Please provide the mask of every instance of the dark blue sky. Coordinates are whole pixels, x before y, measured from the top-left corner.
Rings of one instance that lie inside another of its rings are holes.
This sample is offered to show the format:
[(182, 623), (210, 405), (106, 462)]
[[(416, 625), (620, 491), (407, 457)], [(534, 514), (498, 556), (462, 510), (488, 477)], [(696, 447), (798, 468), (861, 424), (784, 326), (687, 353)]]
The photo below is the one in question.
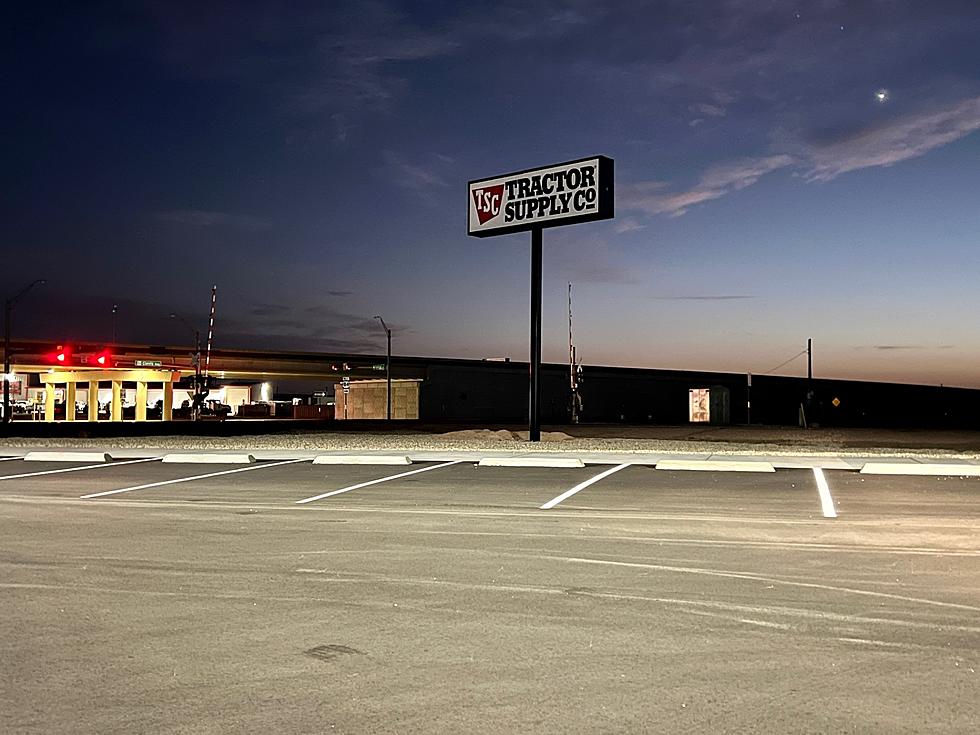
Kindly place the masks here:
[[(960, 2), (734, 0), (678, 2), (550, 2), (100, 3), (23, 6), (11, 16), (2, 50), (4, 75), (2, 239), (6, 256), (0, 284), (6, 294), (39, 276), (49, 285), (17, 307), (16, 334), (64, 339), (108, 339), (111, 305), (118, 302), (120, 340), (175, 342), (185, 336), (166, 315), (176, 310), (204, 326), (211, 283), (219, 284), (217, 346), (382, 352), (384, 335), (371, 317), (379, 312), (395, 327), (394, 348), (400, 354), (527, 359), (528, 237), (466, 238), (466, 180), (600, 153), (617, 160), (617, 217), (612, 221), (552, 229), (545, 235), (544, 358), (566, 360), (566, 283), (575, 283), (576, 341), (585, 363), (766, 372), (814, 341), (816, 375), (980, 386), (980, 43), (980, 3)], [(799, 358), (776, 372), (800, 374), (806, 367)]]

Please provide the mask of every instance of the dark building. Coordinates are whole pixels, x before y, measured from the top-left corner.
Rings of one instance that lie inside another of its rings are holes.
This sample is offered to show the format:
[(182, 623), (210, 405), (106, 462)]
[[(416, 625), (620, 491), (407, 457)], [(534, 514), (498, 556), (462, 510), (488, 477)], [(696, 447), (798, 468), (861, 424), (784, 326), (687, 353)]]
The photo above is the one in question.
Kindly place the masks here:
[[(858, 381), (753, 375), (751, 389), (745, 374), (586, 366), (580, 388), (583, 422), (650, 424), (683, 424), (691, 421), (691, 391), (707, 390), (709, 423), (796, 425), (801, 421), (801, 408), (807, 423), (829, 426), (876, 426), (941, 428), (980, 428), (980, 390)], [(528, 413), (528, 363), (439, 360), (427, 362), (422, 375), (420, 418), (425, 421), (476, 421), (526, 422)], [(541, 370), (542, 422), (567, 423), (570, 416), (568, 366), (547, 364)]]

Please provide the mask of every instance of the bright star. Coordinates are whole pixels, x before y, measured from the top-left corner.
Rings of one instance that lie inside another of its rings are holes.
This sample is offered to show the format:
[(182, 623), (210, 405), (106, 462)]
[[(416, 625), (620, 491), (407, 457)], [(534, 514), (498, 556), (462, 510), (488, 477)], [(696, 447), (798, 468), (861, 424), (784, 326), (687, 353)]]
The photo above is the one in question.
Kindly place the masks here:
[(880, 103), (884, 103), (888, 101), (890, 97), (890, 92), (886, 89), (882, 88), (875, 92), (875, 99)]

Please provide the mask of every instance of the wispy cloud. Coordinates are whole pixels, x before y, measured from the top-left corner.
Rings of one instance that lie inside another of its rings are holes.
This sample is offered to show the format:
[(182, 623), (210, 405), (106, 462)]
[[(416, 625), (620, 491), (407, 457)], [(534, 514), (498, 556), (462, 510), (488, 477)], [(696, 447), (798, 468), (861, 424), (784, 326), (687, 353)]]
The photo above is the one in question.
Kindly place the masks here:
[(251, 315), (258, 317), (267, 317), (279, 315), (290, 312), (290, 308), (282, 305), (268, 304), (259, 304), (251, 309)]
[(695, 186), (685, 190), (672, 190), (665, 181), (641, 181), (621, 186), (617, 198), (620, 208), (654, 215), (681, 216), (697, 205), (714, 200), (751, 186), (768, 173), (787, 168), (799, 172), (808, 182), (826, 182), (846, 173), (867, 168), (886, 167), (914, 158), (961, 139), (980, 129), (980, 97), (972, 97), (937, 109), (900, 116), (872, 127), (824, 141), (788, 144), (794, 151), (732, 161), (708, 169)]
[(627, 217), (617, 221), (614, 227), (614, 231), (618, 234), (625, 234), (638, 231), (645, 229), (645, 225), (642, 224), (634, 218)]
[(271, 227), (271, 223), (267, 220), (260, 217), (243, 214), (214, 211), (190, 209), (159, 211), (154, 215), (157, 220), (188, 226), (208, 228), (213, 227), (230, 227), (251, 230), (263, 229)]
[[(384, 334), (377, 320), (345, 312), (327, 304), (315, 304), (304, 306), (295, 306), (280, 304), (258, 303), (243, 316), (230, 315), (224, 319), (221, 333), (228, 343), (247, 345), (262, 344), (292, 349), (376, 352), (384, 345)], [(411, 333), (410, 326), (403, 324), (389, 324), (393, 332)]]
[(939, 109), (895, 119), (830, 143), (811, 146), (806, 154), (809, 159), (806, 178), (816, 181), (828, 181), (844, 173), (871, 167), (885, 167), (926, 154), (930, 151), (958, 140), (980, 129), (980, 96)]
[(746, 295), (669, 295), (665, 296), (651, 296), (650, 298), (654, 300), (685, 301), (724, 301), (747, 300), (755, 298), (754, 296)]
[(692, 206), (723, 197), (729, 193), (743, 189), (755, 183), (766, 174), (792, 165), (795, 159), (789, 155), (781, 154), (757, 158), (743, 159), (711, 168), (701, 178), (697, 185), (688, 190), (676, 192), (666, 191), (668, 185), (663, 182), (641, 182), (621, 187), (618, 195), (618, 203), (622, 208), (641, 211), (651, 214), (666, 214), (673, 217), (684, 215)]
[(931, 350), (936, 349), (943, 350), (954, 349), (956, 345), (951, 345), (947, 344), (931, 346), (927, 345), (911, 344), (885, 344), (883, 345), (872, 345), (871, 349), (882, 351), (918, 350)]
[(700, 104), (693, 105), (689, 108), (691, 112), (704, 116), (711, 117), (724, 117), (727, 113), (726, 108), (721, 105), (705, 103), (698, 103)]
[(397, 185), (415, 189), (421, 187), (425, 188), (436, 187), (444, 187), (449, 186), (444, 178), (435, 170), (434, 166), (427, 166), (416, 163), (411, 163), (400, 155), (392, 151), (384, 151), (382, 156), (387, 167), (395, 174), (394, 181)]
[(425, 162), (410, 161), (396, 152), (388, 150), (382, 152), (383, 166), (380, 173), (389, 183), (412, 192), (432, 205), (442, 203), (445, 189), (449, 186), (445, 173), (451, 165), (444, 156), (432, 155)]

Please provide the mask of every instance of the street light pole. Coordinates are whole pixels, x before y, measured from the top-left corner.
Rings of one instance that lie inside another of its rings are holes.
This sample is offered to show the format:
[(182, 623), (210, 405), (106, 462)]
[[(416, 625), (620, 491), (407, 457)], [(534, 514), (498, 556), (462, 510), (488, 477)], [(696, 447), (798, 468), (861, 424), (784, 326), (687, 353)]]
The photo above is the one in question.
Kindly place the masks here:
[(10, 410), (10, 389), (11, 351), (11, 313), (16, 303), (36, 285), (43, 285), (47, 282), (43, 279), (37, 279), (25, 287), (14, 296), (5, 300), (4, 307), (4, 348), (3, 381), (3, 413), (2, 420), (5, 425), (9, 423), (12, 418)]
[(387, 421), (391, 422), (392, 416), (392, 403), (391, 380), (391, 332), (380, 315), (375, 315), (375, 318), (379, 320), (386, 334), (387, 342), (386, 365), (387, 391)]
[(112, 344), (116, 344), (117, 337), (116, 320), (116, 316), (119, 308), (117, 304), (113, 304), (111, 312), (112, 318)]

